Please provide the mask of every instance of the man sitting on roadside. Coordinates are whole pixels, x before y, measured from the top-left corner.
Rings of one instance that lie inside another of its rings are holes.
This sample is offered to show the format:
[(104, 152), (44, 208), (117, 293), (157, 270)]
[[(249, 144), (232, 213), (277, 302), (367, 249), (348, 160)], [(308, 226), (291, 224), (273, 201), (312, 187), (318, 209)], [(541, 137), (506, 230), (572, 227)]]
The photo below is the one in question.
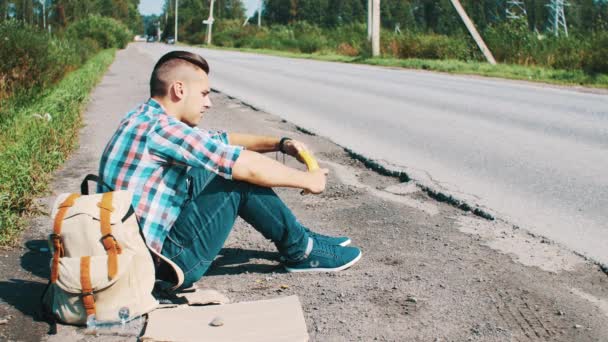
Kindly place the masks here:
[(279, 151), (298, 158), (298, 152), (306, 147), (303, 143), (290, 139), (221, 132), (207, 132), (196, 128), (205, 111), (211, 107), (208, 63), (200, 56), (186, 51), (173, 51), (163, 56), (155, 66), (150, 79), (150, 99), (132, 111), (124, 118), (103, 152), (99, 172), (102, 179), (117, 190), (128, 189), (134, 193), (133, 204), (148, 245), (174, 262), (183, 270), (185, 279), (182, 287), (188, 287), (201, 278), (223, 246), (238, 215), (275, 244), (288, 272), (338, 271), (350, 267), (360, 259), (361, 251), (354, 247), (346, 247), (351, 241), (346, 237), (332, 237), (315, 233), (300, 224), (290, 210), (271, 188), (276, 186), (298, 188), (314, 194), (321, 193), (325, 189), (327, 169), (304, 172), (286, 166), (260, 153)]

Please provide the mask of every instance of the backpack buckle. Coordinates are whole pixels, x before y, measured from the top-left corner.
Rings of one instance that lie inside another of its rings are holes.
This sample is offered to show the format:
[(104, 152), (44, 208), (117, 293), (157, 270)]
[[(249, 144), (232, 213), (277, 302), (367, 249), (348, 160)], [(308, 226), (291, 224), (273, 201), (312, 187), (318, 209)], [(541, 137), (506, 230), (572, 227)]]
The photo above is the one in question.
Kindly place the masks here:
[(60, 234), (52, 233), (49, 238), (50, 238), (53, 247), (56, 254), (57, 252), (60, 257), (63, 257), (64, 253), (63, 250), (63, 244), (62, 237)]
[[(121, 249), (119, 244), (115, 237), (110, 233), (107, 234), (102, 236), (100, 240), (102, 243), (106, 251), (108, 251), (114, 249), (119, 254), (121, 253)], [(109, 238), (113, 239), (111, 240), (113, 241), (108, 241)]]
[(81, 298), (84, 297), (90, 296), (94, 296), (94, 292), (91, 290), (92, 291), (88, 291), (80, 293), (79, 295)]
[[(100, 240), (106, 249), (107, 250), (113, 247), (117, 244), (117, 241), (113, 234), (109, 233), (107, 234), (102, 236)], [(111, 238), (113, 241), (109, 243), (112, 243), (112, 245), (107, 245), (105, 240), (109, 238)]]

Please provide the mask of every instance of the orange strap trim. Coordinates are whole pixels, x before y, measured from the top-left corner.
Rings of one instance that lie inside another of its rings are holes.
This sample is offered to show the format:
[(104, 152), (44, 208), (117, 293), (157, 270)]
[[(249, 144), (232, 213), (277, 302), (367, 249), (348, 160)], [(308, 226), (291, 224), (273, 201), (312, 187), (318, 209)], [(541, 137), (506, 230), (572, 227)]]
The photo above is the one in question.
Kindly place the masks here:
[(55, 283), (58, 279), (59, 275), (58, 276), (59, 259), (64, 256), (64, 251), (63, 244), (61, 238), (61, 226), (66, 213), (67, 213), (68, 209), (74, 205), (75, 201), (81, 195), (77, 194), (70, 194), (65, 201), (60, 204), (59, 209), (55, 217), (54, 221), (53, 230), (53, 234), (51, 234), (51, 241), (53, 245), (53, 250), (54, 250), (51, 268), (51, 275), (50, 279), (51, 283)]
[(90, 271), (90, 256), (81, 257), (80, 268), (80, 281), (81, 285), (82, 293), (81, 299), (86, 312), (87, 317), (91, 315), (96, 313), (95, 300), (93, 294)]
[(102, 200), (98, 205), (100, 208), (100, 214), (101, 232), (102, 236), (101, 241), (108, 255), (108, 278), (113, 279), (117, 275), (118, 269), (118, 256), (121, 252), (121, 248), (112, 234), (110, 218), (111, 220), (111, 213), (115, 210), (112, 206), (112, 192), (107, 192), (102, 195)]

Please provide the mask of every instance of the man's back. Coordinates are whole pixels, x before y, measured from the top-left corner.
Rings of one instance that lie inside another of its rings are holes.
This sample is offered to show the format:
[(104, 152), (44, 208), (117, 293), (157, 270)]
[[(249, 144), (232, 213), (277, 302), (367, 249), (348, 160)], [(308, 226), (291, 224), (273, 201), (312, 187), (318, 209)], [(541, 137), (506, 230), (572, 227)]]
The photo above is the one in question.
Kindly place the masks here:
[(168, 231), (179, 214), (180, 209), (188, 196), (188, 186), (187, 177), (188, 167), (204, 167), (226, 178), (230, 178), (233, 164), (240, 152), (240, 148), (227, 145), (227, 134), (219, 132), (212, 135), (190, 127), (168, 115), (157, 101), (151, 99), (129, 113), (121, 122), (117, 130), (110, 140), (101, 157), (99, 173), (104, 182), (116, 189), (125, 189), (134, 192), (133, 204), (147, 242), (153, 248), (159, 252)]

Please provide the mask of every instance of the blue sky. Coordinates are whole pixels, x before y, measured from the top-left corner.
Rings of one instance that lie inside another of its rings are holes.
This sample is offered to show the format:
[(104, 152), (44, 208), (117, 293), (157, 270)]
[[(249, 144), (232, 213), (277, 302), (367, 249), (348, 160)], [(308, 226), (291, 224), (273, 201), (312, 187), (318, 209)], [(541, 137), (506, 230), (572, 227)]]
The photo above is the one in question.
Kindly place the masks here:
[[(153, 14), (159, 14), (162, 12), (162, 8), (163, 0), (140, 0), (139, 10), (142, 14), (146, 15)], [(242, 0), (247, 10), (246, 15), (250, 16), (256, 11), (258, 4), (258, 0)], [(172, 0), (170, 1), (176, 1)]]

